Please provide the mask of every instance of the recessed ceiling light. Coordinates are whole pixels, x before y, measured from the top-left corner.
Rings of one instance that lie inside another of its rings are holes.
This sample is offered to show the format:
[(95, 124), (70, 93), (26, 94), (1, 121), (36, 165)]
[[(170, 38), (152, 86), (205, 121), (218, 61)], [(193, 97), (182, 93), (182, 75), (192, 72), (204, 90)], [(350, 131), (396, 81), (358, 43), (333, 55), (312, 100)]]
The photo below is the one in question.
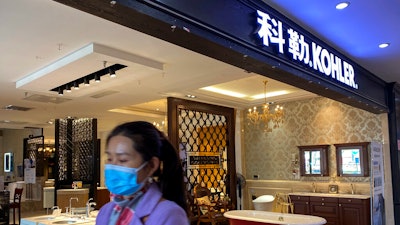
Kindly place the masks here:
[(267, 97), (268, 99), (268, 97), (272, 97), (284, 95), (290, 93), (289, 91), (284, 90), (280, 91), (268, 92), (266, 95), (265, 93), (252, 96), (250, 97), (255, 100), (260, 99)]
[(351, 4), (348, 2), (341, 2), (336, 5), (336, 9), (341, 10), (346, 8)]
[(379, 45), (379, 48), (385, 48), (389, 46), (391, 44), (389, 43), (383, 43)]
[(241, 93), (236, 92), (222, 89), (210, 86), (206, 87), (200, 89), (204, 90), (220, 94), (229, 96), (239, 98), (243, 98), (247, 95), (245, 95)]

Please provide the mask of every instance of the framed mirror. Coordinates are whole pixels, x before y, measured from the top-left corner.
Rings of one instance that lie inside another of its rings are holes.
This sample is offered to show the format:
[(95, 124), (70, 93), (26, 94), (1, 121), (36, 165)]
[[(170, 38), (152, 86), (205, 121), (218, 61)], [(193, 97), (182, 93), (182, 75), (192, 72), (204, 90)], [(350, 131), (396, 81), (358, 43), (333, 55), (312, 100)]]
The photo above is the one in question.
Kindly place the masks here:
[(309, 146), (298, 146), (299, 150), (300, 160), (300, 176), (329, 176), (328, 157), (328, 153), (329, 145), (313, 145)]
[(359, 143), (353, 143), (335, 144), (336, 150), (337, 172), (338, 176), (356, 177), (359, 176), (364, 177), (369, 176), (368, 152), (369, 142), (361, 142)]

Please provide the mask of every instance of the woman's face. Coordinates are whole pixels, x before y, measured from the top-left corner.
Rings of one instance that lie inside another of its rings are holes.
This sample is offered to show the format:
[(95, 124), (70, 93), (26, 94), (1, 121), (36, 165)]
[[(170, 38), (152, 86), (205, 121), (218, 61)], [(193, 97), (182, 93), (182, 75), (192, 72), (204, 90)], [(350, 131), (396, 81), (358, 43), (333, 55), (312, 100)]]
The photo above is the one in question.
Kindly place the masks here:
[[(137, 168), (141, 166), (144, 162), (142, 156), (133, 147), (133, 143), (131, 139), (127, 137), (120, 135), (112, 137), (109, 141), (106, 149), (107, 159), (106, 163), (121, 166), (133, 168)], [(147, 169), (147, 165), (140, 170), (139, 169), (137, 180), (140, 183), (151, 174), (148, 173), (151, 172)]]

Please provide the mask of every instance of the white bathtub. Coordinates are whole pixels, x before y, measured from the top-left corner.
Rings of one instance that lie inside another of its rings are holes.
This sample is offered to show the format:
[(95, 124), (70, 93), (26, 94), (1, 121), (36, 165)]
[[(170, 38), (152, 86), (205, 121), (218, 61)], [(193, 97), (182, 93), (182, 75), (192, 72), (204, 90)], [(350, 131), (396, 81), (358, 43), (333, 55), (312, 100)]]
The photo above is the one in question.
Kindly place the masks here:
[(326, 224), (327, 221), (324, 218), (315, 216), (295, 214), (291, 214), (272, 212), (252, 210), (233, 210), (225, 213), (224, 216), (228, 218), (230, 222), (230, 225), (268, 225), (266, 224), (275, 225), (279, 224), (284, 225), (321, 225)]

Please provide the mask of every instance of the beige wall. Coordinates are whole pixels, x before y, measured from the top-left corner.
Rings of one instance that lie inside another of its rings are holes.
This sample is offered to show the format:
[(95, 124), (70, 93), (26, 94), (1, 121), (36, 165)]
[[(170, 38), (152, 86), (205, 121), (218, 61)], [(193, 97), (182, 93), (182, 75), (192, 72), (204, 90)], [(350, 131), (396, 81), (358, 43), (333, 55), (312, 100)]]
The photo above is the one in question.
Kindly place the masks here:
[[(0, 174), (5, 176), (5, 179), (8, 175), (12, 179), (17, 179), (17, 166), (22, 165), (23, 161), (23, 145), (24, 139), (29, 137), (30, 135), (37, 136), (41, 135), (40, 129), (2, 129), (2, 133), (0, 145)], [(9, 152), (14, 153), (14, 168), (13, 172), (8, 173), (4, 174), (4, 153)]]
[[(248, 181), (244, 190), (242, 202), (242, 209), (252, 209), (251, 195), (273, 194), (277, 192), (312, 191), (312, 183), (318, 184), (319, 192), (325, 192), (329, 183), (338, 183), (340, 193), (350, 193), (350, 183), (355, 184), (355, 189), (358, 194), (370, 194), (370, 177), (348, 178), (337, 177), (336, 166), (336, 156), (333, 144), (339, 143), (362, 142), (369, 142), (374, 141), (383, 143), (383, 149), (385, 172), (385, 193), (386, 225), (394, 224), (392, 191), (391, 186), (390, 156), (388, 134), (387, 114), (374, 114), (322, 97), (292, 102), (283, 103), (285, 113), (284, 124), (270, 133), (264, 132), (262, 127), (251, 125), (245, 118), (246, 111), (241, 111), (242, 115), (241, 137), (242, 143), (240, 143), (242, 159), (240, 166), (244, 168), (242, 173)], [(292, 162), (292, 153), (298, 158), (298, 146), (305, 145), (318, 145), (326, 144), (331, 145), (329, 155), (329, 177), (295, 177), (292, 172), (299, 165)], [(259, 175), (259, 180), (253, 180), (253, 175)]]
[[(279, 128), (275, 129), (271, 132), (264, 132), (263, 127), (250, 124), (245, 118), (244, 123), (244, 153), (245, 175), (247, 179), (253, 179), (253, 175), (258, 175), (259, 179), (266, 180), (336, 181), (363, 182), (369, 182), (369, 178), (344, 178), (336, 177), (336, 156), (333, 144), (339, 143), (383, 141), (381, 117), (386, 115), (377, 115), (322, 97), (315, 98), (282, 104), (285, 111), (284, 124)], [(304, 177), (296, 178), (293, 174), (293, 169), (299, 169), (299, 164), (292, 163), (292, 155), (294, 154), (298, 160), (299, 152), (297, 146), (306, 145), (323, 145), (331, 145), (329, 152), (329, 167), (330, 177)]]

